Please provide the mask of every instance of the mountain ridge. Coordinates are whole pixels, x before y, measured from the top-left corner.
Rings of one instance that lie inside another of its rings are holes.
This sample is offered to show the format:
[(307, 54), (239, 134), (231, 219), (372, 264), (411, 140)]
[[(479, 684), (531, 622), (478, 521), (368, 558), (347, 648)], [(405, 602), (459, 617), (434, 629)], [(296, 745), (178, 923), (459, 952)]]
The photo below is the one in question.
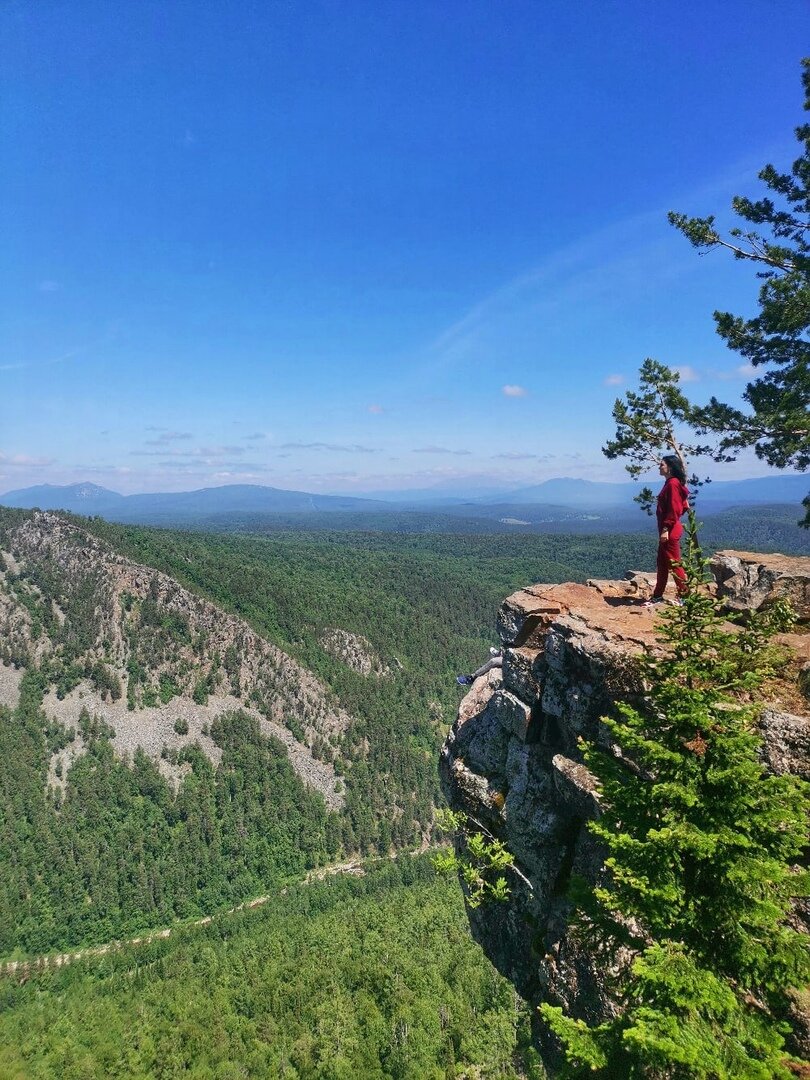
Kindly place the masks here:
[[(377, 492), (361, 495), (330, 495), (255, 484), (234, 484), (199, 488), (180, 492), (159, 492), (124, 495), (88, 482), (65, 485), (46, 484), (9, 491), (0, 496), (0, 504), (21, 509), (64, 510), (85, 516), (95, 514), (125, 521), (176, 520), (199, 515), (246, 513), (297, 513), (368, 512), (389, 513), (411, 509), (439, 512), (443, 507), (454, 513), (467, 509), (475, 516), (500, 506), (546, 506), (582, 512), (605, 510), (633, 510), (633, 500), (642, 484), (631, 482), (614, 483), (559, 476), (528, 487), (483, 490), (483, 494), (457, 493), (465, 490), (461, 480), (457, 486), (386, 493)], [(696, 494), (696, 504), (704, 511), (717, 512), (734, 506), (800, 503), (807, 493), (808, 479), (802, 474), (776, 474), (766, 477), (718, 481), (702, 486)]]
[[(78, 737), (54, 755), (49, 765), (50, 783), (64, 787), (58, 780), (87, 748), (79, 717), (84, 709), (113, 729), (113, 745), (120, 756), (132, 755), (139, 746), (153, 759), (165, 777), (176, 785), (181, 777), (162, 753), (162, 747), (179, 751), (196, 741), (215, 765), (221, 756), (205, 730), (220, 713), (241, 709), (257, 719), (263, 731), (284, 743), (292, 766), (304, 782), (320, 793), (330, 809), (338, 809), (344, 800), (335, 792), (336, 775), (330, 762), (313, 758), (312, 748), (317, 739), (326, 744), (352, 722), (347, 712), (333, 704), (328, 689), (289, 655), (261, 637), (238, 616), (227, 613), (205, 598), (191, 593), (162, 571), (130, 561), (69, 521), (50, 512), (38, 512), (9, 533), (0, 554), (0, 632), (4, 644), (0, 659), (19, 663), (30, 652), (38, 663), (50, 658), (66, 672), (45, 697), (45, 711)], [(88, 593), (93, 599), (92, 629), (84, 632), (83, 648), (70, 658), (60, 657), (57, 639), (73, 609)], [(53, 621), (50, 635), (47, 614), (38, 622), (35, 604), (43, 590), (24, 576), (46, 566)], [(296, 733), (289, 731), (286, 713), (297, 716)]]

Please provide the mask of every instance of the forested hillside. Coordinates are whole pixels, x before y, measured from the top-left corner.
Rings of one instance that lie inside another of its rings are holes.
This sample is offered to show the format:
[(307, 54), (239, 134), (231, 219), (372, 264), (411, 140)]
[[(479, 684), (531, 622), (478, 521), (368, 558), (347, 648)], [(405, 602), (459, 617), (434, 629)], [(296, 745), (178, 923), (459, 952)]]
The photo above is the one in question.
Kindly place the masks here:
[(181, 757), (191, 768), (175, 793), (146, 754), (138, 750), (130, 763), (114, 756), (107, 729), (88, 715), (81, 731), (87, 747), (68, 772), (65, 796), (45, 783), (50, 750), (71, 736), (64, 728), (49, 722), (40, 707), (43, 686), (37, 673), (23, 679), (21, 704), (14, 713), (0, 708), (0, 954), (35, 953), (113, 938), (225, 907), (335, 856), (341, 845), (340, 821), (292, 772), (284, 746), (261, 735), (255, 721), (243, 714), (224, 714), (213, 725), (212, 736), (223, 753), (216, 771), (198, 747), (191, 745)]
[[(429, 836), (437, 793), (435, 754), (459, 698), (453, 674), (475, 666), (491, 641), (495, 610), (503, 596), (525, 581), (617, 574), (643, 556), (636, 537), (605, 545), (590, 538), (493, 541), (485, 537), (283, 533), (272, 538), (167, 532), (3, 511), (0, 517), (0, 548), (8, 552), (0, 593), (6, 624), (3, 654), (23, 672), (19, 705), (9, 701), (0, 729), (2, 813), (0, 951), (30, 953), (91, 943), (225, 907), (343, 854), (418, 846)], [(344, 803), (330, 809), (291, 767), (290, 750), (262, 726), (264, 716), (279, 716), (294, 744), (322, 758)], [(180, 719), (164, 731), (162, 753), (146, 727), (180, 702)], [(346, 640), (377, 659), (364, 674), (334, 643)], [(260, 680), (253, 652), (270, 649), (271, 679)], [(215, 637), (235, 616), (243, 620), (229, 638)], [(73, 723), (60, 718), (69, 703), (82, 706)], [(130, 731), (125, 750), (116, 725)]]
[(256, 1077), (439, 1080), (449, 1076), (538, 1077), (544, 1075), (531, 1048), (529, 1011), (471, 941), (458, 886), (436, 880), (425, 857), (379, 868), (360, 880), (342, 879), (291, 889), (256, 911), (215, 921), (209, 928), (185, 931), (178, 939), (158, 940), (138, 951), (128, 950), (37, 976), (24, 984), (0, 980), (0, 1076), (81, 1080), (87, 1077)]
[[(34, 952), (100, 941), (180, 918), (216, 911), (344, 853), (370, 853), (420, 845), (429, 836), (437, 793), (435, 754), (459, 700), (454, 674), (475, 667), (491, 643), (496, 609), (504, 596), (525, 583), (615, 576), (650, 563), (651, 546), (645, 536), (510, 537), (280, 531), (268, 536), (186, 533), (113, 525), (98, 519), (66, 521), (76, 570), (69, 575), (34, 537), (25, 566), (4, 574), (0, 599), (13, 613), (3, 655), (25, 669), (19, 706), (3, 711), (0, 785), (4, 842), (0, 851), (0, 953)], [(259, 722), (278, 714), (293, 742), (321, 758), (343, 803), (329, 808), (291, 767), (290, 750)], [(121, 749), (113, 726), (126, 719), (132, 739), (162, 707), (181, 702), (184, 711), (165, 737), (162, 754)], [(211, 632), (199, 630), (186, 588), (244, 625), (227, 648), (214, 653)], [(99, 572), (94, 544), (116, 568), (144, 582), (142, 599), (123, 589), (114, 603), (109, 580)], [(74, 725), (59, 721), (56, 711), (78, 695), (104, 706), (106, 722), (85, 707)], [(254, 651), (263, 643), (283, 651), (269, 683), (258, 679)], [(26, 511), (0, 511), (0, 549), (32, 517)], [(320, 705), (289, 680), (300, 670), (311, 673), (326, 696)], [(368, 654), (367, 668), (351, 663), (336, 641)], [(314, 729), (320, 715), (346, 716), (341, 725)], [(146, 578), (136, 567), (155, 567), (169, 578)]]
[[(374, 533), (280, 533), (269, 537), (195, 534), (120, 526), (94, 520), (88, 528), (129, 557), (162, 570), (241, 617), (323, 680), (355, 722), (341, 738), (336, 768), (345, 774), (347, 811), (351, 826), (348, 844), (364, 851), (417, 842), (429, 827), (436, 793), (435, 754), (459, 699), (453, 674), (476, 667), (493, 641), (495, 612), (504, 596), (526, 582), (575, 580), (619, 575), (643, 562), (648, 551), (639, 538), (550, 537), (539, 539), (469, 536), (408, 536)], [(392, 673), (392, 678), (368, 679), (337, 659), (323, 645), (324, 631), (336, 626), (366, 638)], [(395, 799), (404, 811), (392, 819), (391, 806)]]

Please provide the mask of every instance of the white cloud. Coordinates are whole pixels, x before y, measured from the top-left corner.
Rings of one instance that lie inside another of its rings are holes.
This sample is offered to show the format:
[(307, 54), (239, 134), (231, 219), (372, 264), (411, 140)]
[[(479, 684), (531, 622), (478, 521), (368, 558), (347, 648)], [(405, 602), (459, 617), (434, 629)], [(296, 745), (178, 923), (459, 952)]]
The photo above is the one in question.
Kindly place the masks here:
[(620, 374), (609, 374), (603, 381), (603, 385), (608, 386), (616, 386), (623, 385), (625, 381), (625, 377)]
[(521, 398), (528, 395), (528, 391), (522, 386), (511, 384), (507, 384), (502, 387), (502, 392), (505, 396), (515, 398)]
[(358, 444), (336, 444), (321, 442), (289, 442), (280, 444), (279, 449), (288, 450), (308, 450), (372, 454), (379, 452), (376, 448), (371, 448)]
[(24, 454), (6, 454), (0, 450), (0, 464), (6, 467), (30, 467), (37, 468), (49, 466), (53, 464), (53, 458), (35, 457)]
[(504, 459), (513, 461), (538, 459), (538, 455), (533, 453), (512, 451), (508, 451), (493, 455), (493, 459)]
[(378, 404), (372, 404), (368, 406), (368, 412), (374, 414), (383, 414), (384, 410), (382, 406)]
[[(175, 448), (168, 446), (163, 446), (163, 448), (155, 450), (141, 450), (129, 451), (133, 456), (162, 457), (171, 456), (181, 459), (202, 459), (206, 461), (243, 454), (246, 448), (239, 446), (205, 446), (194, 448)], [(151, 440), (150, 445), (161, 445), (163, 440)], [(185, 438), (185, 434), (179, 437)]]
[(751, 363), (744, 363), (732, 369), (726, 369), (722, 370), (712, 369), (708, 374), (713, 378), (725, 381), (738, 381), (741, 379), (751, 379), (757, 371)]
[(164, 431), (156, 438), (145, 441), (147, 445), (163, 445), (174, 441), (190, 439), (193, 437), (191, 433), (186, 432), (168, 431)]
[(700, 380), (700, 374), (690, 365), (680, 365), (682, 366), (677, 366), (673, 369), (679, 376), (682, 383), (696, 382)]
[(414, 453), (433, 454), (440, 454), (460, 456), (470, 455), (471, 451), (464, 449), (459, 449), (455, 450), (440, 446), (430, 445), (425, 447), (415, 448), (411, 451)]
[(221, 470), (210, 474), (211, 479), (226, 481), (230, 483), (239, 481), (243, 482), (248, 481), (265, 479), (264, 471), (237, 471)]

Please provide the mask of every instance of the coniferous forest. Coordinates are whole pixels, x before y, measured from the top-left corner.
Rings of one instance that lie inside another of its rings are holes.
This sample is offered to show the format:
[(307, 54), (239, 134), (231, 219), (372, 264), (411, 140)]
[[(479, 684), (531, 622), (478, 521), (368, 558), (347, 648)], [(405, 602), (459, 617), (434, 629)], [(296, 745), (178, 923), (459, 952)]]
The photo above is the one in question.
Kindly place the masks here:
[[(49, 686), (65, 689), (66, 669), (87, 677), (78, 660), (96, 609), (87, 599), (70, 607), (70, 619), (50, 631), (68, 643), (59, 663), (30, 664), (23, 679), (19, 706), (0, 727), (5, 872), (0, 877), (0, 951), (34, 953), (103, 941), (174, 919), (207, 914), (249, 898), (277, 882), (344, 855), (369, 855), (418, 846), (429, 836), (437, 797), (436, 754), (460, 698), (454, 674), (475, 667), (491, 642), (496, 608), (502, 597), (529, 579), (562, 580), (581, 577), (586, 566), (608, 576), (642, 555), (637, 537), (602, 546), (595, 538), (551, 538), (528, 552), (476, 537), (409, 538), (384, 535), (241, 537), (183, 534), (94, 522), (88, 527), (124, 555), (160, 569), (243, 618), (317, 674), (355, 721), (343, 737), (338, 767), (347, 802), (342, 812), (327, 811), (318, 795), (308, 790), (290, 767), (284, 746), (260, 733), (256, 721), (238, 712), (216, 718), (209, 733), (223, 755), (217, 769), (193, 743), (178, 756), (187, 773), (176, 793), (143, 752), (124, 763), (114, 755), (106, 726), (83, 714), (80, 731), (87, 749), (71, 766), (64, 791), (47, 789), (47, 761), (73, 735), (42, 713), (41, 701)], [(363, 635), (395, 672), (387, 679), (364, 678), (322, 648), (323, 629), (334, 624)], [(45, 624), (57, 578), (39, 569), (30, 581), (39, 594), (26, 594)], [(19, 512), (4, 512), (6, 529), (23, 519)]]
[[(193, 743), (178, 756), (184, 775), (176, 791), (142, 751), (125, 761), (114, 754), (108, 726), (86, 711), (79, 722), (85, 749), (64, 777), (64, 790), (47, 787), (48, 762), (74, 735), (43, 712), (43, 696), (100, 676), (80, 661), (98, 616), (91, 586), (76, 582), (63, 624), (54, 618), (52, 601), (62, 588), (54, 567), (33, 567), (14, 584), (35, 625), (64, 645), (58, 662), (27, 662), (17, 709), (2, 709), (0, 760), (1, 821), (0, 952), (6, 957), (25, 957), (101, 944), (224, 911), (239, 902), (270, 894), (269, 906), (163, 942), (0, 986), (5, 996), (3, 1076), (179, 1075), (193, 1059), (194, 1075), (385, 1076), (443, 1076), (466, 1064), (486, 1075), (533, 1075), (528, 1014), (469, 937), (458, 887), (434, 880), (430, 863), (406, 856), (367, 879), (298, 887), (308, 870), (350, 856), (384, 856), (429, 840), (437, 792), (435, 758), (460, 696), (453, 676), (476, 665), (493, 639), (494, 614), (504, 595), (528, 581), (615, 574), (644, 557), (639, 537), (561, 539), (506, 544), (483, 537), (282, 532), (258, 537), (169, 532), (78, 521), (127, 559), (164, 570), (184, 586), (238, 615), (317, 674), (354, 720), (339, 749), (346, 807), (334, 812), (292, 772), (285, 749), (244, 712), (223, 713), (211, 724), (210, 737), (223, 754), (217, 767)], [(364, 678), (323, 649), (322, 632), (334, 625), (362, 634), (394, 673), (385, 679)], [(203, 1057), (195, 1056), (196, 1032), (211, 1026), (211, 1009), (217, 1009), (219, 1035)], [(187, 632), (157, 611), (147, 617), (165, 635)], [(135, 994), (142, 1037), (134, 1044), (127, 1023)], [(210, 963), (222, 974), (223, 987), (213, 999), (209, 993)], [(3, 511), (4, 536), (29, 515)], [(248, 1007), (233, 985), (257, 982)], [(268, 960), (279, 950), (288, 958), (280, 968)], [(113, 697), (122, 690), (107, 679), (102, 688)]]
[[(62, 694), (84, 679), (114, 698), (122, 693), (103, 664), (82, 665), (82, 650), (93, 637), (97, 598), (87, 582), (74, 583), (63, 623), (52, 612), (64, 589), (53, 566), (30, 567), (14, 584), (35, 626), (64, 646), (57, 660), (26, 663), (17, 709), (0, 709), (0, 821), (0, 954), (18, 959), (125, 939), (165, 926), (180, 927), (180, 935), (1, 984), (5, 1006), (0, 1035), (2, 1076), (78, 1076), (272, 1075), (300, 1077), (467, 1075), (542, 1076), (542, 1068), (531, 1046), (531, 1017), (470, 939), (458, 886), (435, 880), (429, 861), (405, 855), (359, 879), (301, 885), (308, 871), (346, 858), (386, 857), (430, 842), (437, 795), (435, 757), (460, 697), (453, 675), (474, 667), (492, 641), (495, 611), (505, 595), (528, 582), (618, 576), (649, 558), (648, 544), (640, 536), (509, 538), (480, 536), (278, 531), (262, 535), (164, 531), (76, 518), (75, 522), (121, 556), (165, 572), (186, 588), (234, 614), (316, 674), (354, 721), (341, 738), (336, 766), (346, 805), (333, 811), (293, 772), (284, 745), (262, 733), (255, 718), (238, 710), (216, 716), (209, 735), (222, 754), (217, 766), (193, 742), (173, 758), (184, 774), (176, 790), (143, 751), (123, 761), (113, 751), (109, 726), (85, 710), (79, 722), (85, 750), (64, 775), (64, 790), (47, 785), (48, 761), (75, 736), (42, 710), (48, 690)], [(392, 673), (384, 679), (360, 675), (324, 648), (324, 632), (335, 625), (364, 637)], [(145, 601), (140, 612), (144, 637), (129, 642), (145, 680), (162, 647), (189, 628)], [(258, 896), (270, 898), (260, 910), (229, 916), (225, 910)], [(4, 537), (30, 515), (4, 510), (0, 522)], [(136, 1001), (139, 1033), (134, 1039), (128, 1021)], [(209, 929), (190, 925), (209, 914), (216, 918)]]

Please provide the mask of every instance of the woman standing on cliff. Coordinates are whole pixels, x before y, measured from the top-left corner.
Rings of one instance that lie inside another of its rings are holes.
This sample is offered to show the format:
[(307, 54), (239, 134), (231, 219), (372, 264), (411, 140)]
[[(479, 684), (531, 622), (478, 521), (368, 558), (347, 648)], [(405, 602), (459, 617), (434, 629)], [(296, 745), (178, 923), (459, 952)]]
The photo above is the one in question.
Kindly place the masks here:
[(657, 499), (656, 514), (659, 536), (657, 559), (657, 578), (654, 592), (644, 606), (650, 607), (664, 602), (664, 594), (670, 571), (675, 579), (678, 598), (682, 597), (686, 590), (686, 575), (681, 564), (680, 539), (683, 532), (680, 518), (688, 508), (688, 492), (684, 467), (676, 455), (666, 455), (660, 460), (659, 471), (665, 481)]

